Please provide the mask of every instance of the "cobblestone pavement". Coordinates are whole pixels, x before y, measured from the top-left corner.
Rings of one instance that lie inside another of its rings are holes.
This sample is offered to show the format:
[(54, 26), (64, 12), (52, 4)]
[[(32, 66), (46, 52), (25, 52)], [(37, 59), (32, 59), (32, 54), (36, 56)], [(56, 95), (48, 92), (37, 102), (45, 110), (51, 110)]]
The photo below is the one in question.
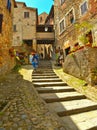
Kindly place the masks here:
[[(11, 73), (6, 76), (7, 77), (0, 80), (0, 130), (66, 130), (63, 123), (60, 121), (56, 114), (55, 114), (49, 110), (43, 100), (39, 98), (39, 97), (33, 86), (32, 82), (24, 79), (24, 77), (18, 73)], [(26, 73), (26, 77), (29, 76), (27, 77), (31, 76), (32, 71), (31, 66), (29, 69), (29, 66), (24, 66), (24, 69), (29, 73)]]

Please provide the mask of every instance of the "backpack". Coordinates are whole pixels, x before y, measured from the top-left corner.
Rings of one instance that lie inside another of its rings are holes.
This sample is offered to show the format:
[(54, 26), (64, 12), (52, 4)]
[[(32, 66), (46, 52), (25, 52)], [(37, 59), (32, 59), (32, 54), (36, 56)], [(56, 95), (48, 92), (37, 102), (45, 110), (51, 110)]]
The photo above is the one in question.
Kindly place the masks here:
[(37, 57), (34, 55), (33, 54), (32, 61), (33, 62), (37, 63), (38, 61)]

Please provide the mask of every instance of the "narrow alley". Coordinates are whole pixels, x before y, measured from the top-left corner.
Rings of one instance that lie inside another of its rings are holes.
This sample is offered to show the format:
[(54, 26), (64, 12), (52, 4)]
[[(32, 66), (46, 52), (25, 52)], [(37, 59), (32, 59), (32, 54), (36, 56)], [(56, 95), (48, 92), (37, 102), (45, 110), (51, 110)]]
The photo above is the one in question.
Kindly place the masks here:
[(0, 0), (0, 130), (97, 130), (97, 59), (97, 0), (29, 0)]

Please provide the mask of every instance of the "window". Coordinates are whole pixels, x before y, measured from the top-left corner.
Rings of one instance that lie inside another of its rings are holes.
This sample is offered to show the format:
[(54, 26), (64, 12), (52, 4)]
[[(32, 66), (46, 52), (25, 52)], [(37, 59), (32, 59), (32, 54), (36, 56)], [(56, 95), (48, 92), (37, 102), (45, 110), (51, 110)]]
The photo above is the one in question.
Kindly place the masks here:
[(11, 1), (9, 0), (7, 0), (7, 8), (9, 11), (10, 13), (11, 11)]
[(72, 9), (69, 13), (69, 17), (71, 25), (73, 22), (74, 24), (74, 16), (73, 11)]
[(65, 27), (64, 22), (64, 18), (60, 23), (60, 33), (62, 33), (63, 32)]
[(40, 22), (42, 22), (42, 17), (40, 17)]
[(29, 12), (24, 12), (24, 18), (29, 18)]
[(66, 26), (68, 26), (74, 23), (75, 22), (74, 13), (73, 9), (71, 10), (70, 10), (68, 14), (66, 16)]
[(2, 33), (2, 24), (3, 18), (3, 14), (0, 14), (0, 33)]
[(61, 5), (63, 5), (65, 1), (66, 0), (60, 0)]
[(65, 51), (66, 57), (68, 55), (70, 51), (70, 47), (69, 47), (65, 49)]
[(17, 31), (16, 26), (17, 25), (13, 25), (13, 31), (16, 32)]
[(88, 5), (86, 0), (80, 7), (81, 13), (81, 15), (85, 14), (87, 12), (88, 8)]

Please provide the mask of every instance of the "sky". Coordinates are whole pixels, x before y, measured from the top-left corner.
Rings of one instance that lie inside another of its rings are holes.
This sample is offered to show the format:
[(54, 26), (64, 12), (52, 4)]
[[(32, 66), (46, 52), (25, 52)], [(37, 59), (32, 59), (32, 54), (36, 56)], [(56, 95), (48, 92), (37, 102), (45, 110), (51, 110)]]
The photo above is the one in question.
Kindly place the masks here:
[(37, 8), (38, 10), (38, 14), (40, 14), (44, 12), (47, 12), (45, 13), (49, 14), (49, 12), (53, 3), (53, 0), (15, 0), (17, 3), (17, 1), (20, 2), (25, 2), (28, 7)]

